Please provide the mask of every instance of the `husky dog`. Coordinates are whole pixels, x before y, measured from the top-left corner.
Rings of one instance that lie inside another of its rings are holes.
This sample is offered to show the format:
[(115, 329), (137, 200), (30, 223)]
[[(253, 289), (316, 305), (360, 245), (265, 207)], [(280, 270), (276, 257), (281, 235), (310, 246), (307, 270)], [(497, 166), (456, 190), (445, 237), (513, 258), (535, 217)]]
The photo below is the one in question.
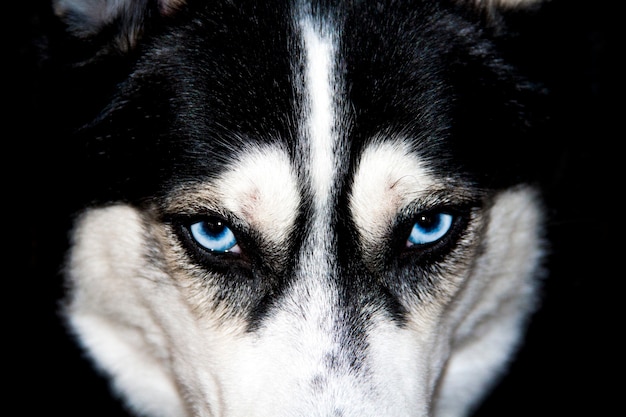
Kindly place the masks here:
[(76, 219), (66, 269), (68, 293), (63, 313), (77, 339), (131, 410), (139, 416), (454, 417), (469, 416), (502, 373), (517, 347), (536, 302), (544, 250), (542, 201), (532, 177), (532, 105), (541, 89), (517, 71), (501, 48), (507, 14), (536, 6), (531, 0), (264, 1), (210, 0), (56, 0), (53, 7), (79, 50), (81, 74), (90, 74), (96, 113), (76, 130), (75, 143), (84, 151), (80, 158), (85, 204)]

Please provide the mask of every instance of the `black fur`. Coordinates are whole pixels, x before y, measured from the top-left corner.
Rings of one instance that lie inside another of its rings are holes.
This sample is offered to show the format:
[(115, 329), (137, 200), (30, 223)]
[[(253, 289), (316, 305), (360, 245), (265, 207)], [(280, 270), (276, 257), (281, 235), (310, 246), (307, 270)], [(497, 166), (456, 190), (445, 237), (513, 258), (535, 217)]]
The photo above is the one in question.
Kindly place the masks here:
[[(230, 4), (194, 1), (171, 17), (155, 17), (147, 22), (135, 48), (121, 56), (125, 51), (100, 55), (96, 62), (82, 63), (75, 76), (85, 82), (75, 88), (85, 89), (96, 79), (108, 88), (99, 95), (111, 102), (98, 104), (86, 111), (81, 103), (85, 116), (75, 143), (84, 166), (76, 167), (92, 185), (83, 196), (95, 201), (122, 199), (140, 201), (183, 181), (198, 181), (219, 171), (221, 165), (229, 162), (227, 155), (251, 141), (282, 140), (297, 159), (295, 144), (303, 97), (294, 88), (298, 75), (293, 72), (299, 67), (298, 35), (290, 24), (293, 10), (281, 2)], [(354, 155), (377, 132), (406, 134), (436, 170), (473, 182), (480, 187), (503, 187), (533, 178), (524, 168), (536, 157), (537, 131), (528, 132), (536, 117), (529, 109), (537, 110), (537, 86), (518, 75), (499, 52), (499, 45), (481, 13), (470, 13), (451, 2), (356, 2), (333, 7), (320, 3), (320, 13), (331, 13), (340, 31), (341, 63), (348, 100), (344, 114), (345, 138)], [(113, 81), (101, 80), (100, 74), (113, 73)], [(96, 38), (83, 42), (102, 49)]]

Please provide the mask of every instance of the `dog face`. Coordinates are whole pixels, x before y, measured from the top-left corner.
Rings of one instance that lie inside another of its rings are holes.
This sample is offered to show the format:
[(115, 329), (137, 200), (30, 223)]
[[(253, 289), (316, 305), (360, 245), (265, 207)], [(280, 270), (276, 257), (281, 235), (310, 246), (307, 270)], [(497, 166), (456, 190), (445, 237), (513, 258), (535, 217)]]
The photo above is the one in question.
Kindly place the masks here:
[(422, 1), (336, 4), (274, 1), (249, 4), (214, 1), (110, 2), (59, 0), (55, 6), (73, 34), (98, 49), (82, 66), (118, 69), (108, 103), (76, 135), (86, 152), (81, 170), (92, 186), (85, 196), (89, 203), (77, 220), (67, 266), (68, 292), (66, 315), (78, 338), (132, 409), (147, 416), (466, 416), (492, 383), (514, 350), (533, 301), (542, 249), (542, 210), (536, 191), (523, 180), (529, 120), (524, 107), (536, 92), (503, 60), (489, 34), (496, 32), (495, 7), (510, 7), (514, 1), (485, 5)]

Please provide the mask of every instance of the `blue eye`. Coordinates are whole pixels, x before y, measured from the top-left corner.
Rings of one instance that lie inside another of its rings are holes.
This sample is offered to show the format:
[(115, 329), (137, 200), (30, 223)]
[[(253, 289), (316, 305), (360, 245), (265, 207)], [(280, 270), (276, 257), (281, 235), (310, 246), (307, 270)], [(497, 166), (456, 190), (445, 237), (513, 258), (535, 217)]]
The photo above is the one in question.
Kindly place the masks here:
[(445, 236), (451, 228), (453, 220), (453, 216), (445, 213), (433, 213), (431, 214), (421, 214), (415, 224), (414, 224), (407, 242), (407, 246), (422, 245), (433, 243)]
[(232, 230), (221, 220), (217, 218), (210, 218), (191, 224), (189, 229), (193, 238), (200, 246), (209, 251), (214, 252), (219, 252), (223, 253), (227, 252), (240, 253), (240, 249), (237, 243), (237, 240)]

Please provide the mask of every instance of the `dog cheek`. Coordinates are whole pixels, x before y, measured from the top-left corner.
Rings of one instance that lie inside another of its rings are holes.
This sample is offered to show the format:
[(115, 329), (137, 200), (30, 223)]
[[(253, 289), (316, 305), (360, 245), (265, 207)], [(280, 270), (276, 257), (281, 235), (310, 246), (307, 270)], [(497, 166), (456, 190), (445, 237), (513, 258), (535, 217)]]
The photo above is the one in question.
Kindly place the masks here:
[(170, 271), (165, 253), (163, 228), (129, 206), (119, 205), (86, 211), (82, 216), (73, 232), (74, 248), (70, 254), (66, 272), (69, 295), (65, 302), (64, 314), (72, 331), (99, 370), (111, 378), (113, 389), (137, 414), (161, 417), (196, 415), (221, 415), (220, 378), (226, 373), (223, 366), (236, 360), (233, 353), (240, 344), (246, 323), (219, 307), (208, 309), (206, 289), (195, 277)]
[(472, 408), (495, 382), (519, 344), (523, 329), (536, 304), (537, 277), (542, 275), (542, 261), (544, 253), (544, 243), (540, 225), (543, 221), (541, 208), (533, 189), (522, 187), (518, 189), (500, 193), (489, 213), (489, 221), (483, 236), (484, 251), (477, 259), (465, 285), (460, 290), (457, 300), (446, 313), (444, 326), (455, 330), (448, 339), (451, 352), (444, 374), (439, 382), (439, 397), (436, 406), (437, 412), (453, 415)]
[(73, 247), (66, 266), (66, 276), (69, 293), (64, 305), (64, 314), (70, 328), (100, 371), (112, 377), (114, 390), (128, 401), (130, 407), (138, 412), (158, 416), (185, 415), (184, 406), (180, 401), (175, 382), (165, 365), (169, 360), (166, 338), (143, 301), (143, 290), (140, 284), (159, 278), (160, 272), (145, 262), (145, 232), (139, 213), (127, 206), (121, 205), (89, 210), (82, 215), (73, 232)]

